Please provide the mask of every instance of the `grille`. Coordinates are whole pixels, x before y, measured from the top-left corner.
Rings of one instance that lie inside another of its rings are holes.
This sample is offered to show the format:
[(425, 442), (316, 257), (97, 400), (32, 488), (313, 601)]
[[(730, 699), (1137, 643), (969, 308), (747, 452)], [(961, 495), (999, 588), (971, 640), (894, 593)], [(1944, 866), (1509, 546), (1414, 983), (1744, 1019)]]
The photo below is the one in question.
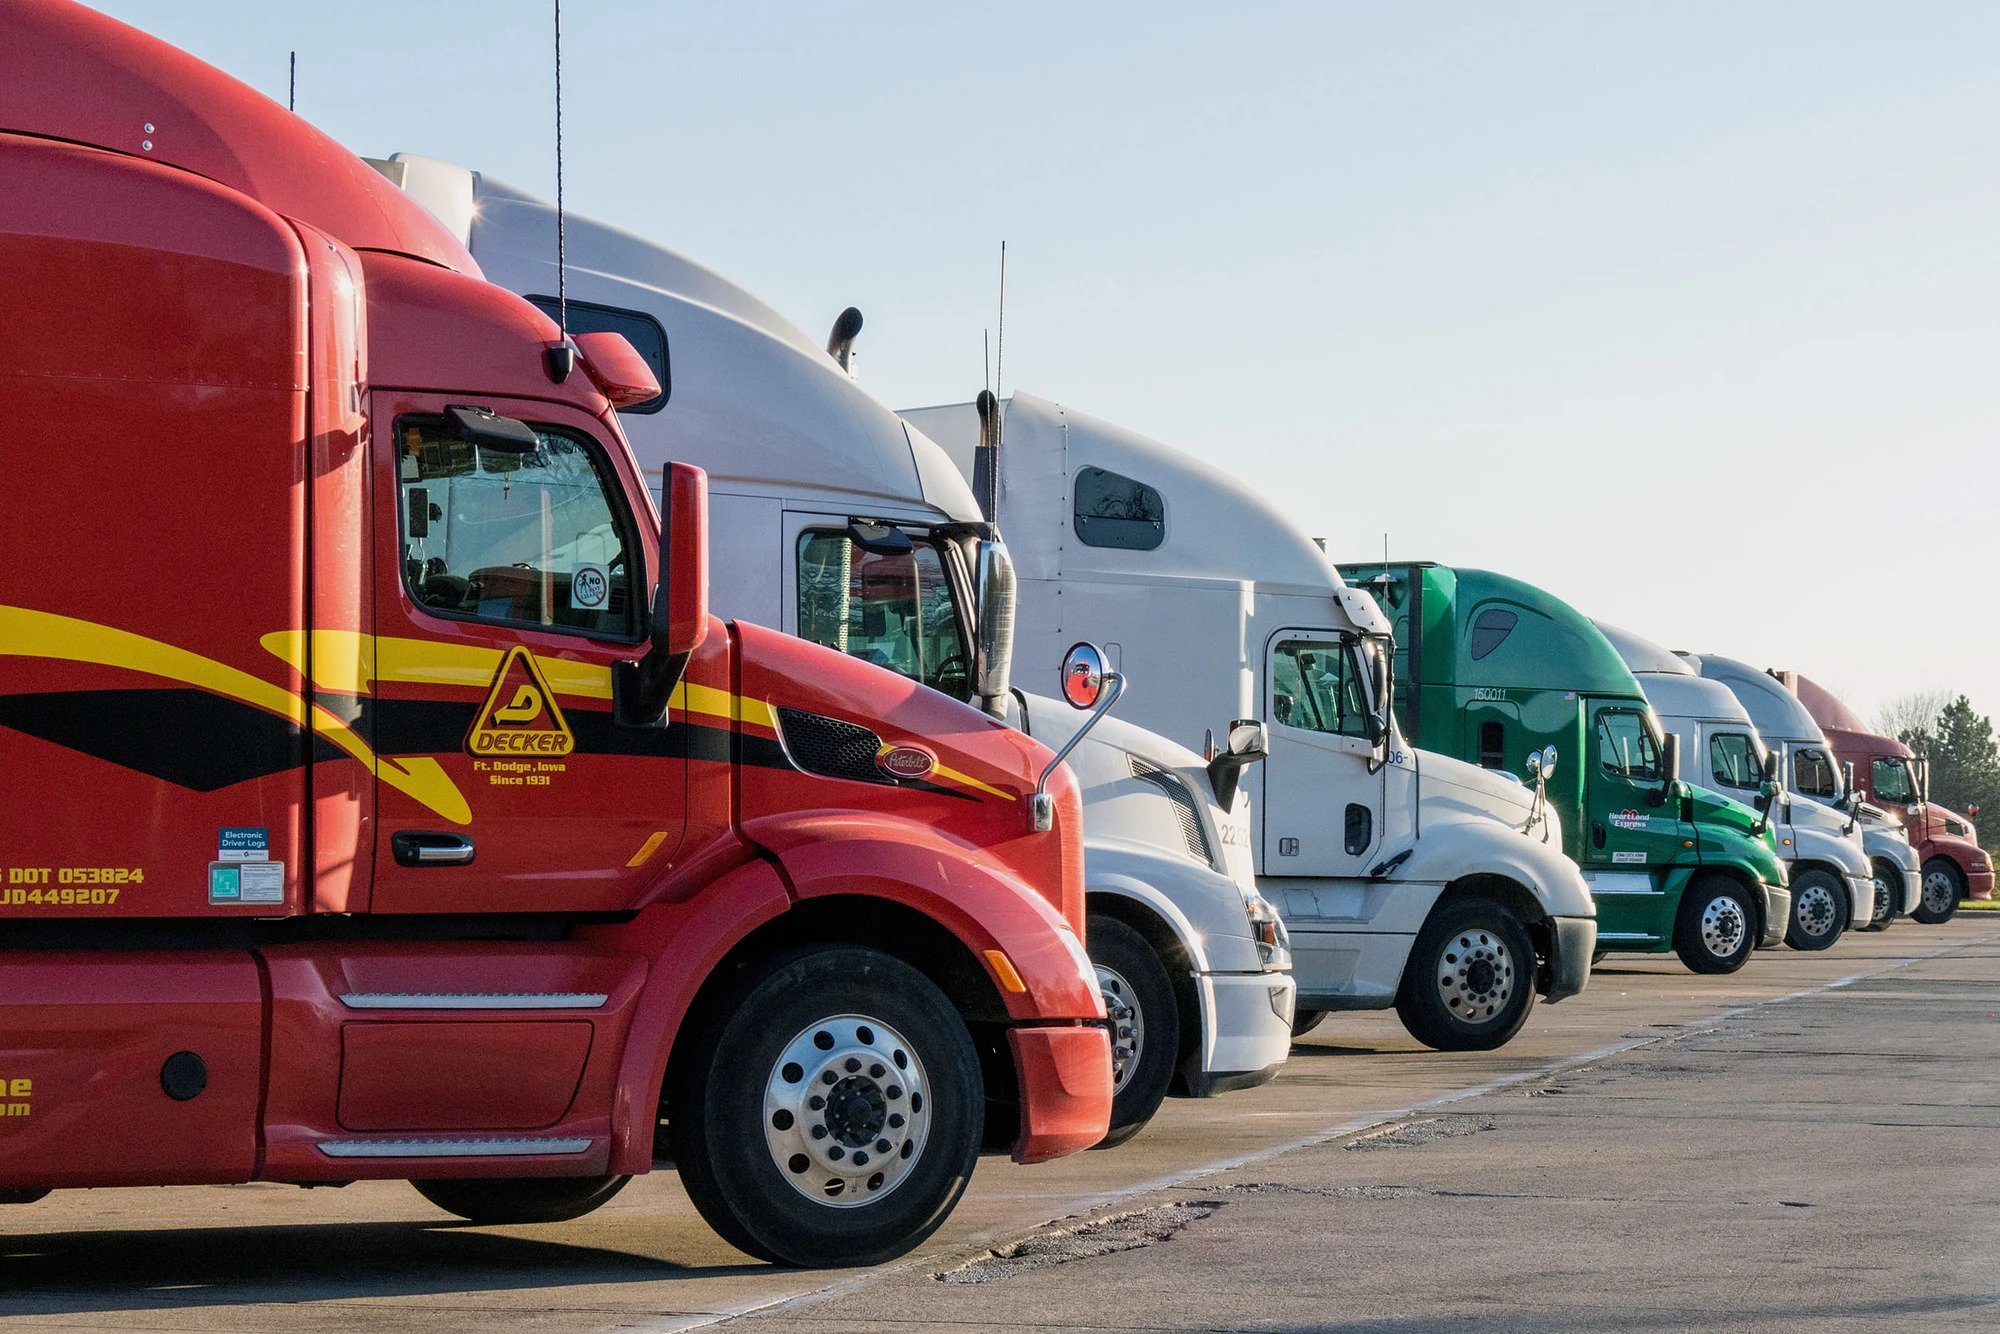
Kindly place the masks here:
[(1173, 805), (1189, 855), (1213, 867), (1217, 866), (1193, 796), (1180, 776), (1128, 753), (1128, 760), (1133, 777), (1157, 788)]
[(799, 710), (781, 707), (776, 710), (784, 750), (801, 770), (825, 777), (882, 784), (893, 781), (874, 764), (881, 747), (880, 738), (871, 730), (858, 725)]

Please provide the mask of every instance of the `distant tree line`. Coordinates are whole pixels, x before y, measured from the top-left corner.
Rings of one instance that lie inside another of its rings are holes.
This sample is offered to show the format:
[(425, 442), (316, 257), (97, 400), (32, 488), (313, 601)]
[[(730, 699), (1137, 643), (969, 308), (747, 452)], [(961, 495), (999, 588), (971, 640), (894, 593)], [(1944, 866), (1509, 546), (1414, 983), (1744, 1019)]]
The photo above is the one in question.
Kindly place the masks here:
[(1883, 709), (1877, 725), (1929, 760), (1932, 799), (1959, 813), (1976, 804), (1982, 811), (1973, 819), (1980, 832), (1980, 840), (1990, 853), (2000, 849), (2000, 752), (1991, 718), (1976, 712), (1967, 696), (1932, 690), (1898, 697)]

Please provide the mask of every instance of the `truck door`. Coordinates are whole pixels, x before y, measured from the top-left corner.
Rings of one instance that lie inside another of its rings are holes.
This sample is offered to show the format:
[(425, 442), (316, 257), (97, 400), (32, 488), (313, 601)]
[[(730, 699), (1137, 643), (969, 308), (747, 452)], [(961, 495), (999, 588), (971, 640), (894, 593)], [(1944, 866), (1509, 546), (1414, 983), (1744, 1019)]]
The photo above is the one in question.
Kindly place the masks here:
[(1264, 764), (1264, 796), (1258, 811), (1263, 825), (1261, 874), (1270, 876), (1361, 877), (1381, 859), (1388, 831), (1384, 827), (1386, 769), (1374, 763), (1374, 748), (1366, 734), (1366, 700), (1346, 646), (1336, 633), (1283, 630), (1271, 640), (1266, 665), (1266, 709), (1271, 731), (1271, 752)]
[(597, 424), (574, 409), (480, 397), (480, 406), (533, 425), (534, 448), (505, 448), (464, 440), (449, 411), (466, 398), (384, 392), (375, 397), (377, 587), (371, 723), (381, 761), (374, 911), (381, 913), (613, 911), (627, 907), (674, 860), (685, 826), (689, 722), (677, 707), (667, 728), (620, 728), (611, 716), (611, 665), (642, 655), (643, 616), (652, 583), (643, 532), (654, 525), (639, 484), (616, 468)]
[(1660, 939), (1661, 877), (1665, 867), (1680, 859), (1683, 838), (1692, 838), (1692, 829), (1681, 822), (1678, 802), (1655, 804), (1665, 775), (1660, 742), (1648, 713), (1636, 703), (1592, 701), (1590, 716), (1591, 736), (1586, 789), (1584, 864), (1598, 905), (1601, 937)]

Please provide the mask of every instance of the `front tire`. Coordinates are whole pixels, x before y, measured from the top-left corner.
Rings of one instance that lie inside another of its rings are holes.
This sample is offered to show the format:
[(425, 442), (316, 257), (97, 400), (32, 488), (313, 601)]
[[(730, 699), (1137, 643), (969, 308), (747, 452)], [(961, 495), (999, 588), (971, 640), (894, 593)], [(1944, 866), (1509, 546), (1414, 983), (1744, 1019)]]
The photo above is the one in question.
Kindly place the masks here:
[(1845, 884), (1831, 872), (1812, 868), (1792, 881), (1793, 899), (1791, 918), (1786, 934), (1786, 943), (1795, 950), (1814, 952), (1830, 948), (1843, 934), (1850, 911)]
[(1874, 932), (1886, 929), (1897, 914), (1896, 905), (1901, 899), (1903, 882), (1900, 872), (1891, 864), (1881, 859), (1873, 859), (1870, 864), (1875, 890), (1874, 910), (1864, 930)]
[(1923, 881), (1920, 903), (1912, 915), (1917, 922), (1933, 925), (1950, 921), (1956, 914), (1966, 891), (1965, 877), (1956, 865), (1946, 857), (1934, 857), (1924, 862), (1922, 868)]
[(1112, 1031), (1113, 1063), (1113, 1101), (1108, 1134), (1094, 1148), (1111, 1148), (1126, 1142), (1147, 1125), (1164, 1101), (1173, 1075), (1180, 1031), (1179, 1014), (1169, 975), (1155, 950), (1137, 930), (1119, 918), (1091, 914), (1086, 923), (1087, 950), (1095, 966)]
[(1408, 1032), (1426, 1045), (1441, 1051), (1493, 1050), (1507, 1043), (1523, 1025), (1533, 1004), (1537, 957), (1525, 927), (1508, 909), (1490, 900), (1466, 898), (1439, 906), (1420, 933), (1405, 968), (1395, 1007)]
[(1745, 889), (1728, 876), (1711, 874), (1696, 879), (1682, 897), (1674, 932), (1674, 950), (1684, 964), (1695, 973), (1711, 975), (1731, 974), (1741, 968), (1756, 948), (1755, 914)]
[(412, 1180), (410, 1185), (429, 1202), (472, 1223), (486, 1225), (551, 1223), (571, 1220), (591, 1212), (617, 1194), (630, 1180), (629, 1174), (581, 1178), (487, 1178)]
[(808, 946), (748, 967), (679, 1041), (691, 1057), (670, 1075), (669, 1134), (683, 1183), (702, 1217), (731, 1245), (772, 1263), (804, 1267), (847, 1267), (878, 1263), (902, 1255), (931, 1235), (955, 1207), (971, 1176), (982, 1137), (984, 1088), (975, 1045), (956, 1007), (934, 983), (908, 964), (871, 948)]
[(1306, 1035), (1318, 1027), (1330, 1012), (1326, 1010), (1300, 1008), (1296, 1010), (1292, 1026), (1292, 1035), (1295, 1040)]

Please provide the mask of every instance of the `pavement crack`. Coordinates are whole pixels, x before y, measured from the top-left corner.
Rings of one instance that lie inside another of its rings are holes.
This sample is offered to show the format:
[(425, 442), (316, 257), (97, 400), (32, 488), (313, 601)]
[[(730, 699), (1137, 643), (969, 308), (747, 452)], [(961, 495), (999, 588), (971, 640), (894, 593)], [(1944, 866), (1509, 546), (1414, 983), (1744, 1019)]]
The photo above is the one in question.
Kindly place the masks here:
[(1421, 1146), (1438, 1140), (1462, 1137), (1497, 1129), (1497, 1122), (1489, 1118), (1462, 1114), (1399, 1121), (1359, 1136), (1344, 1146), (1347, 1151), (1372, 1151)]
[(953, 1268), (932, 1274), (935, 1281), (954, 1285), (977, 1284), (998, 1281), (1050, 1267), (1143, 1248), (1166, 1240), (1223, 1208), (1223, 1200), (1206, 1199), (1170, 1203), (1101, 1218), (1072, 1227), (1047, 1229), (1023, 1240), (993, 1250)]

